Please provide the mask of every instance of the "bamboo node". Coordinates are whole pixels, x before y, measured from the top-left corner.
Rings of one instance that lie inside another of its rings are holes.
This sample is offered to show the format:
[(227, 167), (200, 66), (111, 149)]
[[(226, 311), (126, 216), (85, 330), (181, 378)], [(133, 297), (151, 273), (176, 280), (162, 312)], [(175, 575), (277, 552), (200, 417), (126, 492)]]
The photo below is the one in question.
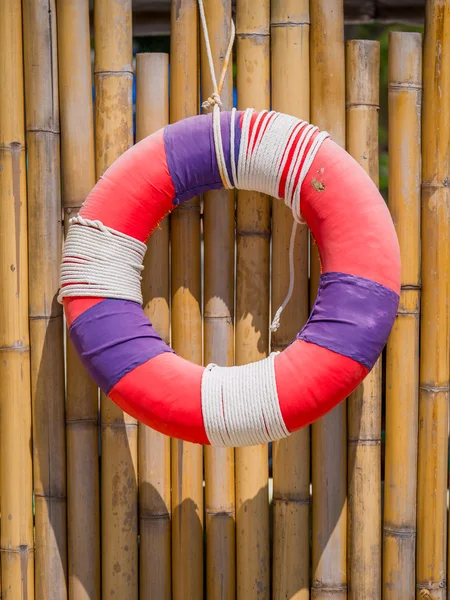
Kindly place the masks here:
[(22, 544), (16, 547), (0, 547), (0, 553), (3, 554), (34, 554), (35, 551), (33, 547), (29, 545), (25, 544)]
[(270, 26), (272, 27), (270, 28), (287, 28), (291, 27), (291, 28), (295, 27), (310, 26), (310, 21), (308, 20), (304, 20), (302, 21), (288, 21), (272, 22)]
[(426, 589), (422, 589), (420, 592), (421, 599), (422, 598), (432, 598), (432, 596), (430, 592)]

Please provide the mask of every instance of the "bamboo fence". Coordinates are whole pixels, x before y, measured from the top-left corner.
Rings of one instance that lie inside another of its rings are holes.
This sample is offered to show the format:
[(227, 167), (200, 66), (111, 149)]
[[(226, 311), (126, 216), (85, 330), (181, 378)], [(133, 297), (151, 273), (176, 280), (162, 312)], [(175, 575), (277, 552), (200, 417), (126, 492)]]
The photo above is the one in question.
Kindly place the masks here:
[(0, 498), (1, 532), (0, 536), (2, 596), (13, 598), (25, 597), (29, 600), (34, 599), (34, 547), (32, 500), (32, 476), (30, 347), (28, 317), (28, 229), (24, 106), (24, 85), (21, 0), (6, 0), (0, 3), (0, 75), (3, 92), (0, 98), (0, 278), (0, 429)]
[[(235, 195), (233, 191), (219, 190), (204, 194), (203, 220), (204, 244), (204, 364), (214, 363), (223, 366), (231, 366), (234, 362), (234, 285), (235, 225)], [(236, 573), (235, 533), (236, 515), (235, 492), (235, 449), (206, 447), (205, 453), (206, 581), (206, 598), (235, 599)], [(225, 56), (231, 33), (232, 0), (219, 3), (214, 0), (207, 0), (204, 4), (210, 39), (214, 40), (213, 50), (214, 67), (218, 77), (222, 69), (221, 57)], [(213, 88), (203, 35), (201, 41), (201, 73), (203, 100), (207, 99)], [(221, 99), (225, 109), (232, 109), (232, 64), (230, 63), (221, 93)]]
[(409, 257), (402, 265), (402, 290), (397, 319), (387, 345), (386, 356), (386, 457), (384, 503), (383, 593), (386, 600), (415, 600), (415, 569), (417, 461), (419, 374), (419, 330), (421, 273), (420, 264), (421, 109), (422, 73), (422, 36), (417, 33), (391, 33), (389, 39), (389, 81), (388, 85), (390, 162), (389, 207), (395, 223), (402, 255)]
[[(86, 373), (71, 343), (67, 339), (66, 354), (66, 418), (67, 491), (68, 561), (68, 595), (71, 600), (86, 600), (100, 597), (100, 515), (99, 492), (98, 429), (98, 389)], [(58, 2), (57, 12), (59, 97), (60, 105), (62, 212), (65, 225), (77, 214), (85, 198), (95, 183), (94, 134), (90, 48), (89, 9), (88, 0), (75, 0), (71, 2)], [(72, 51), (76, 45), (77, 53)]]
[(448, 455), (449, 348), (448, 307), (450, 288), (450, 241), (449, 237), (450, 197), (450, 2), (433, 0), (426, 5), (423, 63), (422, 178), (421, 264), (422, 274), (420, 344), (418, 467), (417, 514), (417, 588), (423, 593), (440, 600), (447, 596), (447, 501)]
[[(140, 536), (139, 599), (143, 600), (156, 597), (162, 600), (171, 600), (171, 494), (170, 465), (170, 438), (139, 424), (139, 526)], [(169, 118), (168, 89), (168, 54), (137, 54), (136, 61), (136, 142), (167, 125)], [(169, 278), (169, 223), (166, 217), (149, 240), (142, 285), (145, 311), (156, 330), (165, 342), (170, 343)]]
[[(273, 445), (273, 595), (274, 599), (291, 598), (301, 600), (309, 598), (310, 525), (310, 428), (308, 427)], [(310, 116), (309, 95), (309, 42), (310, 26), (308, 1), (299, 2), (292, 0), (271, 0), (271, 44), (272, 78), (271, 85), (273, 109), (309, 121)], [(308, 288), (308, 230), (305, 224), (297, 228), (295, 252), (295, 287), (291, 301), (284, 311), (279, 330), (271, 335), (271, 351), (282, 351), (289, 345), (299, 329), (306, 321), (309, 313)], [(281, 202), (272, 202), (272, 281), (271, 292), (272, 316), (283, 301), (289, 285), (289, 245), (293, 219), (291, 210)], [(298, 456), (304, 457), (300, 462)]]
[[(109, 399), (101, 393), (101, 528), (102, 594), (104, 598), (114, 596), (134, 600), (138, 599), (138, 487), (137, 483), (138, 429), (136, 420), (125, 414)], [(113, 161), (133, 144), (132, 103), (133, 70), (132, 65), (132, 13), (131, 0), (118, 3), (107, 0), (96, 0), (95, 4), (94, 21), (95, 61), (94, 66), (95, 96), (95, 151), (96, 177), (100, 177)]]
[[(316, 600), (343, 599), (347, 597), (347, 426), (346, 401), (312, 426), (312, 448), (311, 452), (312, 470), (312, 598)], [(325, 0), (311, 2), (310, 80), (311, 84), (311, 121), (320, 128), (329, 132), (335, 142), (345, 147), (345, 60), (343, 0), (337, 0), (331, 4)], [(311, 246), (310, 309), (317, 293), (319, 271), (316, 247)]]
[[(174, 600), (201, 600), (203, 596), (203, 579), (204, 575), (203, 554), (204, 501), (203, 496), (203, 455), (201, 446), (177, 440), (172, 440), (172, 579)], [(200, 198), (195, 198), (181, 206), (171, 216), (171, 307), (172, 347), (181, 357), (202, 365), (203, 355), (202, 335)], [(198, 10), (195, 2), (173, 2), (171, 12), (170, 122), (174, 122), (198, 114), (199, 104), (199, 49)]]
[[(167, 124), (196, 114), (213, 89), (196, 0), (172, 1), (170, 53), (133, 54), (132, 0), (96, 0), (91, 24), (88, 0), (1, 0), (0, 5), (0, 526), (0, 597), (9, 600), (203, 600), (423, 600), (448, 598), (448, 495), (450, 239), (450, 0), (427, 0), (424, 33), (390, 32), (388, 47), (389, 186), (387, 200), (399, 238), (402, 255), (402, 289), (398, 315), (385, 352), (361, 386), (328, 416), (281, 442), (250, 448), (212, 449), (170, 439), (138, 423), (101, 394), (85, 372), (67, 336), (61, 307), (56, 301), (62, 238), (94, 183), (126, 148)], [(320, 272), (317, 252), (305, 225), (297, 229), (294, 294), (272, 336), (268, 327), (289, 286), (289, 243), (293, 218), (282, 202), (257, 193), (219, 190), (184, 204), (162, 222), (149, 241), (143, 280), (144, 310), (161, 336), (184, 358), (199, 364), (241, 365), (285, 349), (305, 322), (316, 295)], [(378, 185), (379, 163), (380, 47), (377, 41), (344, 39), (344, 0), (235, 0), (203, 0), (217, 78), (220, 74), (234, 16), (236, 27), (236, 61), (229, 67), (220, 97), (228, 110), (236, 88), (238, 108), (272, 109), (312, 121), (348, 150)], [(136, 131), (133, 119), (133, 81), (136, 77)]]
[(56, 300), (59, 287), (59, 263), (62, 233), (61, 220), (60, 149), (56, 28), (56, 15), (54, 2), (27, 0), (22, 3), (24, 20), (23, 26), (24, 44), (26, 133), (27, 155), (29, 271), (29, 314), (30, 322), (33, 449), (35, 515), (35, 599), (64, 600), (67, 596), (66, 464), (65, 439), (63, 319), (62, 307)]
[[(269, 349), (269, 315), (270, 203), (268, 196), (255, 192), (240, 191), (237, 195), (236, 214), (236, 297), (235, 365), (242, 365), (265, 357)], [(270, 596), (269, 500), (268, 493), (268, 449), (266, 445), (236, 449), (236, 518), (237, 600), (267, 600)], [(270, 108), (270, 0), (236, 0), (237, 79), (238, 109), (252, 107), (258, 110)]]
[[(348, 597), (353, 600), (367, 600), (381, 597), (381, 477), (381, 441), (382, 361), (381, 356), (370, 374), (349, 399), (348, 404)], [(379, 176), (378, 121), (379, 93), (380, 51), (379, 41), (352, 41), (346, 44), (346, 95), (347, 129), (346, 142), (347, 150), (361, 165), (377, 185)]]

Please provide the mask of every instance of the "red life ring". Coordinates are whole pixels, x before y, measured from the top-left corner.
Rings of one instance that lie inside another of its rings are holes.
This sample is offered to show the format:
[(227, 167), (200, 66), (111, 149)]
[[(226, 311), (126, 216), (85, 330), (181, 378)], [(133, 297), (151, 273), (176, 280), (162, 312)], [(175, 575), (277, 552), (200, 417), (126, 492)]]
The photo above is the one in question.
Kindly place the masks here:
[[(316, 302), (308, 321), (288, 348), (274, 358), (277, 402), (287, 434), (303, 427), (324, 415), (356, 388), (372, 368), (384, 347), (396, 316), (400, 290), (400, 258), (397, 238), (389, 212), (376, 187), (360, 166), (342, 149), (329, 139), (324, 139), (301, 183), (301, 212), (318, 246), (322, 268), (320, 286)], [(101, 297), (101, 287), (90, 295), (91, 282), (69, 279), (75, 251), (67, 242), (62, 265), (61, 295), (72, 341), (84, 365), (99, 387), (126, 412), (153, 428), (173, 437), (203, 444), (209, 444), (202, 406), (202, 381), (205, 369), (178, 357), (157, 335), (137, 302), (119, 297)], [(170, 125), (145, 139), (123, 154), (101, 178), (89, 195), (80, 211), (81, 220), (71, 225), (69, 233), (104, 226), (110, 232), (118, 232), (144, 243), (162, 218), (179, 204), (206, 191), (223, 187), (217, 159), (212, 115), (201, 115)], [(244, 113), (234, 111), (220, 113), (220, 127), (225, 163), (232, 178), (232, 159), (237, 162), (242, 144), (247, 144), (247, 155), (255, 151), (254, 136), (264, 140), (274, 113), (254, 113), (250, 120), (249, 139), (242, 139)], [(278, 197), (283, 197), (300, 138), (295, 133), (280, 172)], [(315, 129), (304, 148), (309, 151), (320, 133)], [(234, 140), (230, 139), (233, 124)]]

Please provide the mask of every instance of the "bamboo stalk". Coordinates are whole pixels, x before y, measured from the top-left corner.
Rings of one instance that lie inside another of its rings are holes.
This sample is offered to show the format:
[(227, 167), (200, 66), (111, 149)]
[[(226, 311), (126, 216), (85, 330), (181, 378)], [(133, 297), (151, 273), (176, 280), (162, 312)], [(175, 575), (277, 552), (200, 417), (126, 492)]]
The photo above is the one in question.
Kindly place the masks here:
[[(102, 459), (101, 463), (102, 475), (101, 483), (102, 523), (102, 595), (105, 599), (113, 596), (133, 600), (138, 598), (138, 551), (137, 518), (138, 493), (137, 480), (138, 427), (136, 420), (126, 414), (108, 398), (101, 393)], [(133, 142), (132, 103), (132, 11), (131, 0), (116, 3), (109, 0), (96, 0), (94, 14), (95, 44), (96, 136), (95, 142), (96, 156), (96, 174), (98, 178)]]
[[(98, 437), (98, 390), (83, 367), (69, 339), (67, 337), (66, 364), (66, 425), (67, 447), (67, 513), (68, 535), (68, 590), (70, 600), (91, 600), (100, 598), (100, 523), (99, 500)], [(77, 0), (70, 2), (58, 1), (57, 11), (61, 149), (62, 192), (65, 226), (72, 216), (76, 215), (83, 201), (95, 183), (94, 143), (90, 47), (89, 8), (88, 0)]]
[[(355, 600), (372, 600), (381, 599), (381, 420), (382, 384), (382, 359), (380, 358), (371, 372), (348, 400), (348, 493), (349, 497), (348, 514), (348, 558), (349, 598)], [(353, 40), (347, 42), (346, 57), (347, 150), (364, 169), (377, 186), (379, 181), (378, 134), (380, 46), (378, 41)]]
[[(233, 191), (221, 190), (204, 193), (203, 223), (204, 227), (204, 282), (205, 288), (204, 311), (204, 364), (214, 363), (223, 366), (232, 366), (234, 359), (234, 262), (235, 195)], [(214, 448), (207, 446), (205, 450), (206, 573), (207, 598), (234, 600), (236, 592), (235, 563), (235, 454), (232, 448)], [(205, 0), (204, 6), (212, 48), (215, 73), (219, 78), (223, 65), (223, 60), (230, 40), (232, 5), (231, 0), (219, 3), (214, 0)], [(201, 71), (203, 100), (214, 91), (203, 38), (201, 34)], [(225, 111), (232, 108), (232, 92), (231, 61), (221, 94), (221, 98)]]
[(427, 589), (431, 598), (442, 600), (447, 596), (446, 576), (448, 441), (449, 359), (448, 301), (450, 289), (450, 245), (449, 241), (450, 191), (450, 2), (446, 0), (432, 0), (426, 4), (423, 68), (422, 173), (422, 284), (421, 307), (419, 427), (417, 516), (417, 563), (416, 570), (417, 594)]
[[(334, 141), (345, 148), (345, 65), (343, 0), (311, 0), (310, 4), (311, 26), (310, 46), (311, 84), (311, 120), (313, 124), (330, 133)], [(311, 238), (310, 243), (310, 306), (312, 307), (316, 298), (320, 275), (320, 266), (317, 248)]]
[[(139, 473), (140, 583), (140, 600), (156, 598), (163, 600), (171, 600), (171, 517), (170, 438), (161, 434), (142, 424), (139, 424)], [(168, 54), (151, 53), (153, 54), (137, 54), (136, 59), (136, 132), (138, 141), (167, 125), (169, 117), (168, 92)], [(148, 249), (144, 265), (143, 286), (144, 310), (158, 333), (168, 344), (170, 342), (169, 281), (169, 223), (166, 217), (147, 242)]]
[[(201, 446), (173, 439), (172, 444), (172, 575), (174, 600), (201, 600), (203, 596), (203, 466)], [(179, 206), (171, 216), (171, 248), (172, 346), (176, 352), (186, 359), (198, 364), (202, 363), (201, 272), (200, 253), (200, 200), (196, 198)], [(174, 122), (198, 113), (199, 89), (196, 85), (199, 76), (198, 63), (198, 24), (197, 3), (190, 0), (172, 2), (171, 27), (170, 120)]]
[(0, 491), (0, 510), (2, 518), (0, 540), (3, 596), (15, 600), (34, 599), (34, 553), (32, 502), (32, 464), (30, 364), (28, 318), (28, 264), (26, 176), (22, 36), (22, 13), (20, 0), (4, 0), (0, 5), (0, 79), (3, 92), (0, 98), (0, 329)]
[[(273, 445), (273, 503), (274, 525), (273, 550), (273, 600), (285, 599), (307, 600), (309, 596), (310, 544), (310, 428), (308, 427)], [(272, 101), (273, 109), (309, 121), (309, 0), (272, 0), (271, 9)], [(282, 351), (288, 346), (308, 317), (308, 228), (304, 225), (298, 228), (295, 251), (295, 286), (292, 298), (283, 313), (279, 330), (273, 333), (271, 341), (272, 351)], [(282, 303), (289, 285), (289, 242), (293, 221), (292, 212), (280, 201), (272, 201), (272, 316)]]
[(55, 3), (46, 1), (24, 0), (23, 5), (27, 155), (29, 246), (29, 305), (31, 349), (31, 367), (34, 474), (36, 562), (35, 583), (35, 595), (37, 599), (62, 600), (67, 597), (66, 473), (65, 438), (65, 408), (63, 326), (63, 311), (56, 299), (59, 286), (59, 263), (61, 240), (60, 148)]
[(421, 174), (420, 135), (422, 71), (422, 36), (418, 33), (404, 33), (390, 32), (389, 37), (389, 135), (389, 206), (396, 228), (402, 256), (402, 289), (398, 315), (387, 345), (386, 360), (386, 458), (384, 504), (383, 597), (387, 600), (415, 600), (415, 558), (418, 418), (420, 280), (420, 192)]
[[(347, 586), (346, 542), (347, 530), (347, 430), (346, 402), (343, 402), (327, 415), (312, 426), (312, 512), (313, 516), (312, 549), (312, 599), (321, 600), (345, 598)], [(345, 60), (343, 18), (343, 0), (315, 0), (310, 4), (311, 27), (310, 59), (311, 71), (311, 121), (323, 130), (328, 131), (336, 143), (345, 146)], [(315, 248), (312, 245), (310, 293), (311, 301), (315, 298), (318, 284), (318, 262)]]
[[(254, 192), (239, 191), (237, 198), (237, 223), (236, 227), (237, 247), (235, 361), (238, 366), (264, 358), (268, 354), (269, 290), (270, 201), (268, 196)], [(268, 446), (263, 445), (236, 449), (236, 500), (237, 522), (236, 532), (237, 550), (237, 600), (267, 599), (270, 594), (269, 514), (268, 497)], [(252, 107), (258, 110), (270, 107), (270, 6), (269, 0), (237, 0), (236, 9), (237, 53), (237, 85), (239, 109)]]

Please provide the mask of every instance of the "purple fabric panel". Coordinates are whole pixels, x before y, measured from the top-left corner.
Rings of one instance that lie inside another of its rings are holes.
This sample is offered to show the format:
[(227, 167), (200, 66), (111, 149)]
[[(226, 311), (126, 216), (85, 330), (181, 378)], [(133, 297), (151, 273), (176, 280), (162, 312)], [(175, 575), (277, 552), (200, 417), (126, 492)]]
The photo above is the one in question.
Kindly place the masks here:
[[(164, 142), (169, 170), (175, 189), (175, 195), (174, 204), (178, 204), (211, 189), (219, 189), (223, 187), (215, 154), (212, 119), (212, 114), (206, 114), (185, 119), (166, 127), (164, 133)], [(221, 117), (221, 130), (225, 159), (229, 175), (232, 179), (230, 152), (230, 132), (231, 112), (222, 112)], [(240, 112), (236, 112), (236, 135), (234, 152), (236, 157), (239, 150), (240, 136), (240, 128), (239, 124)]]
[(371, 280), (342, 273), (330, 272), (322, 275), (316, 302), (307, 323), (297, 336), (298, 339), (307, 341), (353, 359), (370, 369), (374, 366), (386, 343), (395, 319), (398, 307), (399, 297), (395, 292)]
[(108, 394), (112, 387), (124, 376), (138, 366), (160, 354), (173, 351), (158, 335), (145, 315), (140, 305), (126, 300), (106, 299), (84, 312), (74, 321), (69, 330), (70, 337), (81, 360), (91, 377), (104, 393)]

